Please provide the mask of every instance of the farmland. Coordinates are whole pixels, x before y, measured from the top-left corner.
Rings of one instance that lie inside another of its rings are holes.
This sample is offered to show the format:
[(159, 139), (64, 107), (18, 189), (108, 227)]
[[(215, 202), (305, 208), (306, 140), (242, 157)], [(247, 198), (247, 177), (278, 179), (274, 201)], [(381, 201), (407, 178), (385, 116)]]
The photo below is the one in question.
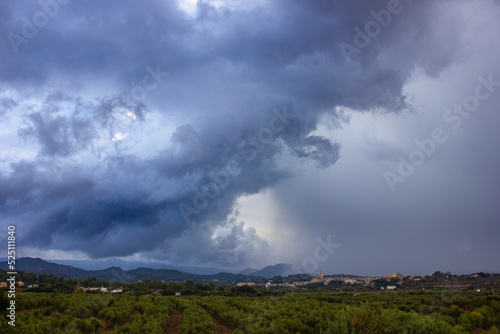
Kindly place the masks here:
[[(279, 296), (264, 295), (258, 296), (239, 295), (235, 296), (206, 295), (194, 296), (142, 296), (126, 294), (80, 294), (44, 293), (18, 293), (16, 297), (16, 327), (8, 326), (5, 315), (1, 321), (1, 328), (8, 328), (10, 333), (263, 333), (308, 333), (312, 334), (333, 333), (497, 333), (500, 326), (500, 297), (491, 294), (471, 292), (453, 292), (444, 290), (439, 292), (359, 293), (355, 294), (339, 293), (290, 293)], [(6, 300), (3, 294), (2, 303)]]

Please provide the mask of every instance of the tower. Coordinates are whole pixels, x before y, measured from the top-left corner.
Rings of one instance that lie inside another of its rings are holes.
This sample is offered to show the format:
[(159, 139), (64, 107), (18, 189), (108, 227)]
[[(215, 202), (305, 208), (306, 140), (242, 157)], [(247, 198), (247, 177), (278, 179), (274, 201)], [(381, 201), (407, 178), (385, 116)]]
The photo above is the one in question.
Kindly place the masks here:
[(323, 274), (321, 270), (320, 273), (320, 278), (323, 279)]

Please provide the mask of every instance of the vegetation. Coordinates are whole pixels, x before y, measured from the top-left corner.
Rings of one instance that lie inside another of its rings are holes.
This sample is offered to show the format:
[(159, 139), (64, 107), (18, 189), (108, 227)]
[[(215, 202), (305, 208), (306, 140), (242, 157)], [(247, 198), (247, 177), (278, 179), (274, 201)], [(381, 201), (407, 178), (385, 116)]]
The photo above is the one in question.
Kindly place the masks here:
[(179, 310), (182, 312), (181, 323), (179, 327), (179, 333), (182, 334), (198, 333), (203, 334), (208, 334), (213, 333), (214, 323), (208, 313), (192, 299), (181, 298), (176, 300), (176, 304)]
[[(0, 321), (0, 328), (9, 328), (9, 333), (163, 333), (169, 325), (169, 317), (175, 309), (182, 313), (178, 333), (216, 333), (215, 323), (219, 322), (233, 329), (235, 333), (256, 333), (260, 334), (295, 333), (307, 334), (349, 333), (499, 333), (500, 323), (500, 296), (474, 292), (438, 292), (363, 293), (359, 294), (337, 293), (296, 293), (279, 296), (257, 295), (251, 290), (248, 295), (228, 296), (136, 296), (132, 294), (92, 294), (30, 293), (22, 292), (16, 294), (16, 327), (9, 326), (4, 315)], [(1, 305), (6, 305), (6, 291), (1, 291)]]

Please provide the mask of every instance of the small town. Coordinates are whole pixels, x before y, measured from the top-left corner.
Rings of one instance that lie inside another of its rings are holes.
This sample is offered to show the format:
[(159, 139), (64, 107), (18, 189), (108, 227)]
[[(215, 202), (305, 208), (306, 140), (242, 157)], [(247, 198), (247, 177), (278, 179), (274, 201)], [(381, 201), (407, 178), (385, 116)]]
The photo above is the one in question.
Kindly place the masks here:
[[(431, 275), (424, 275), (406, 276), (400, 273), (391, 273), (386, 276), (376, 277), (349, 275), (324, 275), (321, 270), (317, 276), (311, 276), (305, 273), (285, 276), (276, 276), (270, 279), (261, 278), (238, 281), (213, 279), (209, 283), (205, 278), (196, 283), (192, 280), (177, 281), (153, 280), (147, 278), (136, 282), (113, 282), (101, 281), (94, 278), (83, 280), (68, 279), (44, 274), (37, 276), (31, 273), (24, 275), (28, 282), (20, 280), (16, 282), (15, 292), (38, 292), (63, 291), (62, 287), (65, 287), (65, 292), (85, 293), (105, 293), (116, 294), (140, 292), (144, 295), (176, 295), (211, 294), (215, 292), (236, 293), (241, 290), (247, 292), (290, 290), (313, 290), (322, 289), (326, 291), (355, 292), (393, 291), (398, 290), (405, 291), (447, 289), (461, 289), (488, 292), (494, 294), (495, 289), (500, 289), (500, 274), (478, 273), (467, 275), (453, 275), (449, 273), (436, 272)], [(8, 281), (0, 281), (0, 288), (7, 288)], [(239, 289), (246, 286), (252, 289)]]

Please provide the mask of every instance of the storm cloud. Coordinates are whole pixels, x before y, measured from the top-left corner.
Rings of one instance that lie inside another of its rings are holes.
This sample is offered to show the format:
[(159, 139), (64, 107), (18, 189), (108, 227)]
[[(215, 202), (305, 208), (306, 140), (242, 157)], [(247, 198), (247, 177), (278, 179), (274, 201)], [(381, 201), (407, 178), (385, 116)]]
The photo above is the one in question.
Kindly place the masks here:
[[(1, 136), (0, 207), (2, 224), (16, 224), (20, 238), (19, 245), (28, 249), (78, 252), (92, 258), (139, 257), (172, 263), (208, 264), (226, 267), (266, 264), (266, 252), (276, 247), (240, 216), (238, 199), (274, 189), (277, 195), (297, 178), (302, 167), (312, 171), (327, 171), (342, 159), (344, 143), (320, 132), (326, 116), (335, 129), (349, 124), (343, 110), (378, 116), (409, 114), (417, 108), (405, 89), (417, 71), (427, 78), (435, 78), (466, 59), (467, 16), (461, 3), (446, 1), (347, 1), (339, 0), (228, 2), (199, 1), (188, 12), (177, 1), (88, 1), (84, 2), (47, 0), (39, 2), (3, 2), (0, 6), (1, 15), (0, 66), (0, 122)], [(309, 226), (314, 218), (315, 209), (297, 204), (304, 198), (289, 198), (310, 188), (303, 186), (300, 191), (290, 191), (276, 200), (276, 210), (282, 209), (293, 216), (289, 225)], [(358, 31), (364, 32), (366, 45), (360, 48)], [(369, 31), (369, 22), (378, 22), (379, 32)], [(346, 43), (358, 50), (346, 55)], [(335, 216), (335, 212), (324, 212), (325, 216)], [(313, 235), (321, 228), (312, 226)], [(496, 2), (488, 5), (498, 10)]]

